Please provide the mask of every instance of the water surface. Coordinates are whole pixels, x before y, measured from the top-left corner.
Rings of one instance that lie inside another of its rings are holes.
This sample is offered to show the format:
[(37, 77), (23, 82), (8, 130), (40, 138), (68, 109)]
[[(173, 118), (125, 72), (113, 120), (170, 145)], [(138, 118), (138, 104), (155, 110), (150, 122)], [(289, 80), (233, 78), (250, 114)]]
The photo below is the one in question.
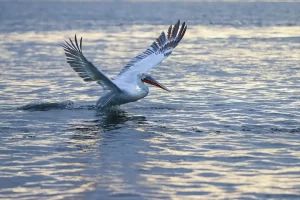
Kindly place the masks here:
[[(0, 70), (0, 198), (21, 199), (225, 199), (299, 199), (300, 189), (300, 67), (299, 63), (300, 47), (300, 3), (294, 3), (152, 3), (50, 2), (46, 3), (0, 2)], [(137, 102), (125, 105), (108, 113), (97, 115), (93, 105), (104, 92), (97, 84), (83, 82), (67, 64), (61, 46), (62, 42), (75, 34), (83, 37), (83, 53), (97, 66), (113, 78), (130, 59), (147, 48), (160, 33), (167, 30), (169, 24), (174, 23), (180, 18), (188, 23), (188, 31), (174, 53), (150, 74), (173, 91), (169, 93), (150, 86), (150, 96)]]

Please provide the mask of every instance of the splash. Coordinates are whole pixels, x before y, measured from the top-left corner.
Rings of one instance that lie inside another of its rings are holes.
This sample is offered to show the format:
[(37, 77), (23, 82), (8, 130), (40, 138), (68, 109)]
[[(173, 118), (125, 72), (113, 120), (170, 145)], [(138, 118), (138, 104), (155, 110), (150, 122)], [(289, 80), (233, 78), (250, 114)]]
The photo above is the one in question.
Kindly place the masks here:
[(42, 102), (44, 101), (37, 102), (33, 102), (25, 105), (18, 108), (20, 110), (39, 111), (46, 111), (56, 109), (65, 109), (69, 110), (78, 109), (87, 109), (94, 110), (95, 108), (95, 106), (91, 105), (79, 105), (74, 103), (73, 101), (67, 100), (68, 101), (56, 102)]

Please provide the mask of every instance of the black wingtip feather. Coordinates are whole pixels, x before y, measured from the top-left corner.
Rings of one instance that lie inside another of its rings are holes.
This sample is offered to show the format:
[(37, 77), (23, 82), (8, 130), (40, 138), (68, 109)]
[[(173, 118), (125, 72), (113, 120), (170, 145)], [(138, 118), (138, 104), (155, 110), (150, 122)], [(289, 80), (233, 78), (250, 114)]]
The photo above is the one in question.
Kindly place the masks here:
[(185, 27), (185, 22), (183, 22), (179, 32), (179, 36), (181, 36)]
[(169, 40), (171, 35), (172, 27), (172, 25), (170, 25), (168, 29), (167, 36), (168, 41)]
[(178, 20), (176, 24), (175, 24), (173, 29), (172, 32), (172, 36), (171, 36), (173, 39), (176, 38), (180, 24), (180, 20)]
[(78, 51), (80, 51), (80, 49), (78, 45), (76, 33), (75, 35), (75, 43)]
[(82, 53), (82, 36), (80, 39), (80, 49)]
[(70, 39), (72, 38), (69, 38), (70, 42), (71, 43), (73, 48), (76, 50), (77, 50), (77, 49), (72, 40)]

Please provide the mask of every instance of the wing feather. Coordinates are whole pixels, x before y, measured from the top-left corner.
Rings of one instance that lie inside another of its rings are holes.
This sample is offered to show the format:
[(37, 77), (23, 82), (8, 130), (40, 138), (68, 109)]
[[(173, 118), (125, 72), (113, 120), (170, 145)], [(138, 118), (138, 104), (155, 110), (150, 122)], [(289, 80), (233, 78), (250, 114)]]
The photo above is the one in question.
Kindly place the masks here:
[(180, 23), (179, 19), (178, 21), (174, 26), (174, 28), (172, 32), (172, 39), (176, 38), (176, 36), (177, 36)]
[(170, 40), (172, 29), (172, 24), (168, 29), (167, 35), (167, 39)]
[(187, 28), (185, 22), (183, 22), (180, 28), (180, 19), (175, 25), (171, 25), (168, 29), (167, 36), (163, 31), (161, 34), (152, 44), (148, 49), (131, 60), (121, 71), (115, 79), (130, 79), (134, 75), (144, 73), (148, 71), (159, 64), (171, 54), (173, 49), (177, 46), (183, 37)]
[(93, 63), (89, 62), (85, 57), (82, 52), (82, 38), (80, 38), (80, 42), (78, 46), (78, 44), (77, 38), (75, 34), (74, 42), (70, 39), (69, 38), (70, 42), (66, 41), (65, 42), (62, 46), (65, 52), (66, 57), (69, 64), (73, 69), (84, 81), (88, 82), (93, 81), (97, 81), (98, 84), (102, 85), (105, 89), (116, 90), (120, 90), (118, 86), (108, 77), (102, 72), (93, 65)]

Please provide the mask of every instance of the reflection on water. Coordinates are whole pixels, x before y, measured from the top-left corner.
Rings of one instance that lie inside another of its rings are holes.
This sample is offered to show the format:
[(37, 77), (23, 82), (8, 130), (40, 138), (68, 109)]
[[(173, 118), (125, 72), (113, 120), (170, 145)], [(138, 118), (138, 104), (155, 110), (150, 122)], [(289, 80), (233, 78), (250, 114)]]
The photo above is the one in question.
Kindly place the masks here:
[(96, 119), (89, 121), (83, 121), (83, 124), (71, 124), (72, 127), (71, 130), (73, 129), (80, 135), (85, 135), (86, 133), (93, 132), (93, 133), (106, 132), (123, 128), (125, 123), (128, 122), (136, 124), (146, 124), (147, 122), (146, 117), (144, 116), (138, 116), (140, 115), (135, 116), (124, 111), (119, 108), (116, 107), (111, 109), (104, 111), (106, 112), (97, 113), (97, 119)]
[[(24, 3), (0, 3), (1, 16), (0, 32), (1, 41), (0, 108), (0, 198), (25, 199), (171, 199), (299, 199), (300, 172), (299, 125), (300, 102), (299, 31), (299, 4), (245, 3), (160, 3), (159, 7), (154, 3), (64, 3), (31, 3), (28, 9), (20, 9)], [(184, 38), (171, 56), (150, 73), (171, 89), (170, 93), (150, 86), (150, 95), (142, 100), (102, 113), (97, 113), (94, 106), (97, 100), (104, 92), (96, 83), (84, 83), (67, 64), (61, 45), (64, 40), (76, 34), (83, 37), (83, 52), (94, 64), (113, 77), (132, 57), (145, 50), (162, 31), (178, 18), (187, 21), (189, 27)]]

